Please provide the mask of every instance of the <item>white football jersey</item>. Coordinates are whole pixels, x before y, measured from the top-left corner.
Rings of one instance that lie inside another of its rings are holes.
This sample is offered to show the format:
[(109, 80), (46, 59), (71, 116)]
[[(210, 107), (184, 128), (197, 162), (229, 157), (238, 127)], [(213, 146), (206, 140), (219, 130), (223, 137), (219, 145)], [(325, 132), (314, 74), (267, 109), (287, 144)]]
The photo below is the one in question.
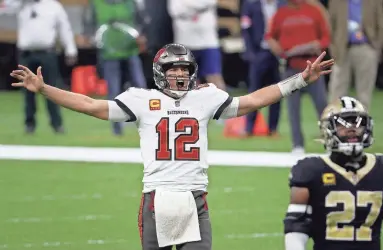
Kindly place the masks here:
[(115, 98), (117, 104), (129, 117), (129, 121), (134, 121), (137, 125), (140, 137), (140, 145), (144, 167), (144, 175), (143, 180), (144, 188), (143, 192), (148, 192), (160, 187), (175, 191), (206, 190), (208, 183), (207, 171), (208, 165), (207, 159), (208, 147), (208, 139), (207, 135), (208, 123), (210, 119), (219, 119), (222, 113), (231, 103), (233, 99), (225, 92), (217, 88), (212, 84), (207, 85), (209, 86), (189, 91), (186, 96), (179, 100), (174, 99), (157, 90), (131, 88)]

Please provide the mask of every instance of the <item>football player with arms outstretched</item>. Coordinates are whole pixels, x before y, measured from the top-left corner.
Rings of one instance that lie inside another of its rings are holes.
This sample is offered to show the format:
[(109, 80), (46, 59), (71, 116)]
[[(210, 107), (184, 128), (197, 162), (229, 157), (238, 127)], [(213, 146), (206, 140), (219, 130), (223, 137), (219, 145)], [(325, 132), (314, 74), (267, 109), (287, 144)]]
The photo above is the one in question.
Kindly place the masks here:
[(27, 68), (21, 65), (19, 70), (14, 70), (10, 75), (21, 81), (12, 85), (26, 88), (31, 91), (40, 93), (49, 99), (62, 106), (103, 120), (135, 122), (139, 130), (141, 151), (144, 165), (143, 194), (139, 215), (140, 234), (144, 250), (171, 249), (174, 244), (181, 250), (210, 250), (212, 243), (211, 225), (205, 196), (208, 183), (207, 170), (208, 166), (207, 157), (208, 147), (207, 127), (210, 119), (228, 118), (240, 116), (269, 105), (317, 80), (320, 76), (331, 72), (330, 68), (333, 64), (334, 60), (322, 61), (325, 53), (319, 56), (315, 62), (307, 62), (307, 67), (303, 72), (284, 81), (244, 96), (232, 98), (225, 92), (217, 88), (212, 84), (197, 85), (198, 66), (190, 50), (179, 44), (168, 44), (159, 50), (153, 61), (154, 80), (159, 90), (150, 90), (131, 88), (119, 95), (113, 100), (96, 100), (86, 96), (58, 89), (44, 83), (40, 66), (36, 75)]
[(383, 157), (363, 152), (373, 143), (373, 121), (359, 100), (349, 97), (342, 97), (326, 107), (319, 122), (325, 148), (330, 152), (329, 156), (319, 157), (311, 157), (298, 161), (291, 171), (290, 178), (290, 185), (291, 189), (290, 202), (284, 221), (285, 239), (285, 250), (304, 250), (309, 236), (314, 240), (314, 250), (366, 250), (379, 250), (382, 218), (383, 182)]

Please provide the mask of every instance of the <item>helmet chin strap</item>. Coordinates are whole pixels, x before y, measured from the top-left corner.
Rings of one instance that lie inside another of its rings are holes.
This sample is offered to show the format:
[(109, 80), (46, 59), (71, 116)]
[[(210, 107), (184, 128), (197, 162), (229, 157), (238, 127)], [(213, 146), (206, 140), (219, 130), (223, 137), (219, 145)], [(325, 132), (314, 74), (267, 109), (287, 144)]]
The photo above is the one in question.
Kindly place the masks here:
[(358, 143), (339, 143), (338, 145), (338, 149), (333, 151), (335, 151), (341, 153), (350, 157), (356, 157), (360, 155), (363, 152), (364, 146)]
[(365, 160), (365, 154), (361, 151), (356, 150), (356, 147), (352, 146), (354, 148), (349, 155), (344, 152), (340, 151), (333, 151), (330, 157), (331, 157), (332, 161), (343, 167), (348, 171), (356, 172), (358, 170), (362, 167), (363, 167)]
[(343, 160), (341, 160), (346, 168), (353, 169), (359, 169), (361, 166), (360, 162), (362, 162), (364, 154), (362, 145), (346, 143), (341, 143), (336, 150), (333, 150), (333, 154), (338, 155), (336, 158), (341, 159)]

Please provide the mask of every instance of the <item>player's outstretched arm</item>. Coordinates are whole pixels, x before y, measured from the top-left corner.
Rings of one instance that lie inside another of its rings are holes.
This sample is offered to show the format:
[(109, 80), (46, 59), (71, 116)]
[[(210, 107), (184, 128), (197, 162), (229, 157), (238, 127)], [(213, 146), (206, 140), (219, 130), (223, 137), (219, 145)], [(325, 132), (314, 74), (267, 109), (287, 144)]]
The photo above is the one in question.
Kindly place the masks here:
[(318, 80), (320, 76), (329, 74), (331, 71), (330, 67), (334, 64), (334, 59), (327, 60), (322, 62), (322, 60), (326, 54), (324, 51), (315, 61), (314, 63), (307, 61), (307, 65), (306, 69), (302, 72), (278, 83), (261, 89), (247, 95), (239, 97), (239, 104), (237, 116), (242, 116), (266, 106), (268, 106), (279, 101), (282, 98), (289, 95), (293, 92), (306, 86), (313, 83)]
[(109, 112), (109, 106), (107, 100), (97, 100), (84, 95), (79, 94), (59, 89), (49, 85), (45, 84), (43, 78), (41, 71), (41, 66), (37, 70), (37, 75), (33, 73), (30, 69), (24, 66), (19, 65), (19, 70), (12, 71), (10, 75), (20, 81), (16, 83), (12, 83), (12, 86), (17, 87), (23, 87), (31, 91), (36, 93), (40, 93), (50, 100), (63, 107), (79, 112), (104, 120), (108, 120)]

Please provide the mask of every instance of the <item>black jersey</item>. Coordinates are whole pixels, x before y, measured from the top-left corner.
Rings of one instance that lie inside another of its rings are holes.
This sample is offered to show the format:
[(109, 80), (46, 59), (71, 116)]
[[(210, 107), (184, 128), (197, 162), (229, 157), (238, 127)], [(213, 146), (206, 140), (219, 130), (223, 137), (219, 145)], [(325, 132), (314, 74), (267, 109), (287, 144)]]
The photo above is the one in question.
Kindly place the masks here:
[(380, 236), (382, 220), (383, 178), (383, 156), (378, 156), (366, 153), (367, 157), (366, 164), (355, 173), (347, 170), (331, 161), (329, 157), (312, 157), (301, 160), (292, 168), (290, 178), (290, 187), (305, 187), (309, 189), (310, 194), (309, 203), (312, 207), (312, 221), (310, 229), (310, 236), (314, 241), (314, 249), (317, 250), (380, 250)]

